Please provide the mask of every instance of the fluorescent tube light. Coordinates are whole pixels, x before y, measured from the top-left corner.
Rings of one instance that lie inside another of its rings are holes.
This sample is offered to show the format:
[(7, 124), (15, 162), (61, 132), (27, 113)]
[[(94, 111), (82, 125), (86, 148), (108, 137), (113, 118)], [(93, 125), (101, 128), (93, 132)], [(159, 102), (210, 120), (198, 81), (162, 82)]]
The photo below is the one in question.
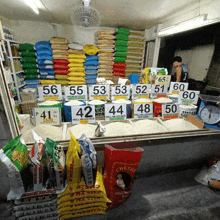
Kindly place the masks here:
[(28, 6), (32, 8), (33, 11), (37, 14), (39, 14), (39, 10), (34, 1), (35, 0), (23, 0)]
[(207, 14), (203, 14), (203, 15), (198, 16), (192, 19), (184, 21), (178, 24), (171, 27), (160, 30), (158, 34), (159, 37), (164, 36), (165, 36), (169, 35), (186, 31), (198, 28), (206, 25), (211, 23), (212, 20), (207, 20)]

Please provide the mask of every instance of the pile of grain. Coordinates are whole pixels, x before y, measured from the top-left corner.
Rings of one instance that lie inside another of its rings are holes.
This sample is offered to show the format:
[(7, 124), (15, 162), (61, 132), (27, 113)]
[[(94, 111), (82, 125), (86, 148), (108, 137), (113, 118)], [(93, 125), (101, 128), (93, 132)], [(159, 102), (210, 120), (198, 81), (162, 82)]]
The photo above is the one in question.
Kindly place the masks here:
[(95, 125), (87, 124), (77, 124), (79, 125), (75, 125), (71, 127), (67, 130), (66, 139), (67, 140), (71, 139), (70, 138), (70, 134), (69, 131), (71, 131), (71, 132), (76, 139), (79, 139), (80, 138), (82, 134), (84, 134), (89, 138), (94, 138), (95, 136), (95, 131), (96, 127)]
[(67, 106), (77, 105), (81, 105), (84, 103), (82, 101), (76, 100), (72, 100), (70, 101), (65, 103), (64, 105)]
[(32, 134), (32, 130), (39, 136), (44, 140), (46, 140), (47, 137), (55, 141), (63, 140), (62, 139), (62, 127), (58, 127), (54, 126), (41, 124), (35, 127), (31, 130), (27, 131), (26, 133), (22, 134), (22, 138), (24, 139), (25, 143), (33, 143), (34, 141), (33, 135)]
[(106, 130), (107, 131), (103, 134), (107, 137), (114, 136), (121, 136), (137, 134), (137, 132), (133, 126), (128, 123), (118, 122), (113, 122), (105, 126)]
[(168, 98), (164, 98), (163, 97), (155, 99), (154, 98), (154, 102), (161, 103), (172, 103), (172, 100)]
[(146, 119), (144, 120), (140, 120), (133, 123), (135, 130), (140, 134), (145, 134), (160, 133), (167, 132), (167, 129), (157, 122), (158, 121)]
[(179, 118), (180, 119), (171, 119), (163, 122), (164, 125), (171, 131), (185, 131), (194, 130), (198, 130), (199, 128), (194, 125), (193, 124), (189, 122)]

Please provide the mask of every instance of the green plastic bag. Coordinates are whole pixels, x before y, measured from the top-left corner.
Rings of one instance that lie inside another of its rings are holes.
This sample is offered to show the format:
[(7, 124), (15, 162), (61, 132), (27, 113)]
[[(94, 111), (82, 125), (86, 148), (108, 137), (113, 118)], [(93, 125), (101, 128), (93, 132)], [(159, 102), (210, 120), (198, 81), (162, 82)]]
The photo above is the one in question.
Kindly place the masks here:
[(126, 57), (127, 55), (127, 53), (125, 52), (116, 52), (115, 55), (115, 57)]
[(36, 69), (38, 67), (37, 64), (31, 63), (23, 63), (22, 66), (23, 69)]
[(115, 42), (116, 47), (117, 46), (122, 46), (127, 47), (128, 46), (128, 42), (127, 41), (117, 40)]
[(35, 57), (36, 56), (35, 52), (27, 51), (21, 51), (20, 54), (22, 57)]
[(40, 78), (39, 75), (35, 74), (31, 75), (25, 75), (24, 78), (27, 79), (36, 79)]
[(35, 63), (36, 65), (37, 62), (35, 57), (23, 57), (21, 60), (22, 63)]
[(122, 57), (116, 57), (114, 60), (114, 62), (125, 62), (126, 60), (126, 58)]
[(127, 51), (127, 47), (120, 46), (116, 46), (115, 48), (116, 52), (126, 52)]
[(19, 48), (21, 51), (25, 50), (26, 52), (26, 50), (30, 51), (34, 51), (34, 45), (30, 44), (19, 44)]
[(26, 75), (35, 74), (35, 75), (38, 74), (38, 69), (37, 68), (35, 69), (25, 69), (23, 70)]
[(128, 41), (129, 39), (130, 38), (126, 35), (121, 34), (117, 34), (116, 36), (116, 40), (121, 40)]
[(118, 34), (129, 35), (130, 31), (128, 30), (130, 29), (118, 28), (117, 32)]

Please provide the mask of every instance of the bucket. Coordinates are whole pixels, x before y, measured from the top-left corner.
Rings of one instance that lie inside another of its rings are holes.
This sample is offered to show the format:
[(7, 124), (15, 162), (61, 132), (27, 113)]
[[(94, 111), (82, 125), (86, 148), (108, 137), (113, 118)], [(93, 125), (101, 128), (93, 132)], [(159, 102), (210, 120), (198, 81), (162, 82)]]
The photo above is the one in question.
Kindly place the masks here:
[(127, 118), (130, 118), (131, 116), (131, 102), (132, 101), (123, 99), (120, 99), (112, 101), (113, 104), (120, 104), (121, 102), (121, 104), (125, 103), (126, 105)]
[(168, 95), (168, 98), (171, 99), (174, 104), (177, 103), (178, 103), (179, 94), (172, 94)]
[(106, 101), (96, 100), (91, 100), (93, 101), (89, 101), (88, 104), (90, 105), (94, 105), (95, 107), (95, 115), (96, 119), (100, 120), (104, 120), (105, 118), (105, 104), (107, 103)]
[(179, 116), (185, 117), (189, 114), (196, 115), (197, 110), (197, 106), (192, 104), (188, 105), (179, 105)]
[(139, 82), (139, 74), (134, 74), (132, 73), (129, 77), (128, 79), (131, 81), (131, 84), (138, 84)]
[(75, 105), (79, 106), (83, 106), (87, 104), (82, 100), (72, 100), (67, 102), (66, 103), (65, 101), (63, 105), (65, 118), (67, 122), (72, 122), (72, 117), (71, 106)]
[(157, 98), (159, 99), (154, 99), (153, 104), (154, 113), (154, 117), (161, 116), (162, 116), (162, 104), (172, 104), (172, 100), (168, 98)]

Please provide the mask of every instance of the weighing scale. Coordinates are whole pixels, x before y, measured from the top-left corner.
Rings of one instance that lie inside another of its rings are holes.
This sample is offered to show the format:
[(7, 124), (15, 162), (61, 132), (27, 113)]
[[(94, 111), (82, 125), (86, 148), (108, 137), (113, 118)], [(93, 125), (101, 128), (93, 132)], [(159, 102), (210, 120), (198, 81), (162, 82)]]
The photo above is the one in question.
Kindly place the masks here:
[(218, 107), (218, 103), (220, 103), (220, 97), (216, 96), (207, 95), (199, 94), (198, 96), (200, 97), (201, 101), (201, 102), (197, 116), (197, 118), (201, 119), (204, 123), (205, 128), (206, 127), (220, 130), (220, 108)]

